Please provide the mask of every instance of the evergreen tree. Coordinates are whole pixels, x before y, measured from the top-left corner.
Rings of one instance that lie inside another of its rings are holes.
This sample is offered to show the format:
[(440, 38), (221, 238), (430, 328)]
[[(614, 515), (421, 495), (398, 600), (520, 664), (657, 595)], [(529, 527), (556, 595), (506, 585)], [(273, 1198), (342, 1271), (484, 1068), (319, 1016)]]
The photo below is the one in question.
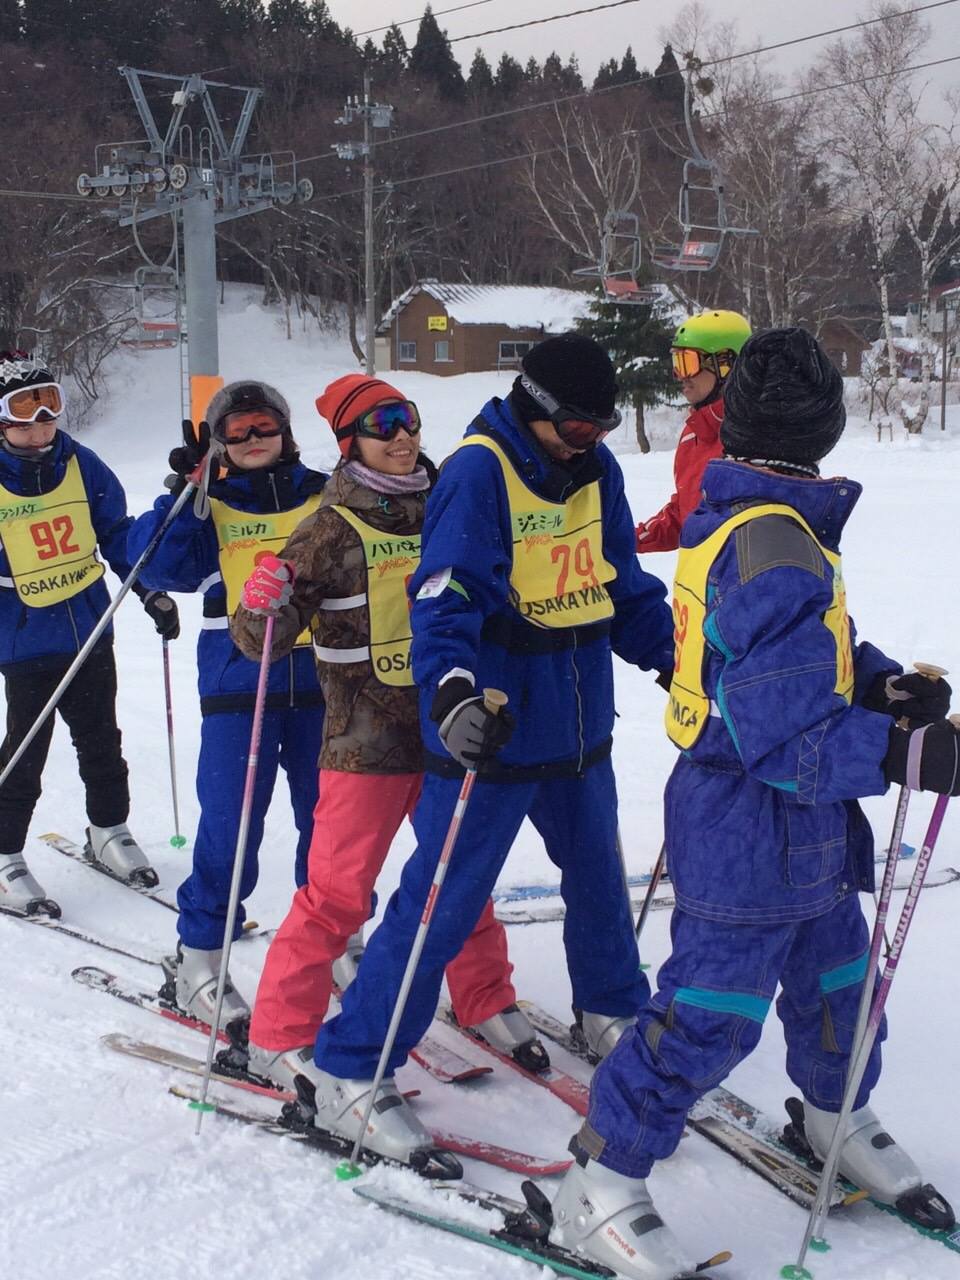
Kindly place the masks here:
[(564, 92), (573, 93), (582, 92), (585, 88), (576, 55), (571, 53), (564, 70)]
[(545, 58), (542, 71), (542, 78), (544, 86), (557, 92), (563, 88), (565, 74), (562, 62), (558, 54), (554, 51)]
[(639, 70), (638, 65), (632, 51), (632, 47), (628, 46), (621, 63), (618, 76), (618, 83), (627, 83), (637, 80), (641, 74)]
[(315, 24), (306, 0), (270, 0), (267, 11), (267, 20), (273, 31), (292, 31), (308, 34)]
[(396, 82), (406, 71), (409, 59), (409, 53), (406, 42), (400, 27), (394, 24), (385, 32), (380, 60), (380, 67), (385, 78), (390, 82)]
[(616, 59), (612, 58), (600, 66), (592, 86), (593, 90), (598, 90), (610, 87), (618, 82), (618, 77), (619, 67)]
[(429, 4), (421, 20), (415, 44), (410, 54), (409, 69), (411, 76), (416, 80), (433, 84), (441, 97), (459, 101), (465, 95), (465, 86), (462, 72), (453, 54), (445, 33), (441, 31)]
[(611, 303), (598, 299), (591, 304), (591, 314), (578, 322), (577, 329), (600, 343), (608, 353), (615, 367), (621, 402), (632, 404), (636, 414), (636, 434), (642, 452), (649, 452), (649, 447), (644, 428), (644, 409), (674, 400), (676, 391), (669, 354), (673, 333), (658, 316), (654, 306), (616, 303)]
[(21, 30), (21, 16), (19, 0), (0, 0), (0, 43), (12, 43), (20, 40)]
[(524, 71), (519, 62), (507, 53), (504, 53), (499, 61), (495, 78), (495, 86), (498, 93), (505, 97), (512, 97), (520, 90), (524, 82)]
[(652, 88), (656, 96), (669, 103), (677, 105), (682, 107), (684, 99), (684, 80), (671, 45), (667, 44), (660, 62), (655, 70)]
[(482, 50), (478, 47), (475, 52), (467, 81), (467, 91), (474, 96), (482, 96), (491, 93), (494, 88), (494, 79), (492, 70)]
[(524, 77), (528, 85), (538, 85), (541, 81), (541, 69), (535, 57), (531, 55), (524, 69)]
[(259, 0), (219, 0), (224, 22), (224, 34), (241, 37), (250, 35), (259, 31), (263, 21), (263, 10)]

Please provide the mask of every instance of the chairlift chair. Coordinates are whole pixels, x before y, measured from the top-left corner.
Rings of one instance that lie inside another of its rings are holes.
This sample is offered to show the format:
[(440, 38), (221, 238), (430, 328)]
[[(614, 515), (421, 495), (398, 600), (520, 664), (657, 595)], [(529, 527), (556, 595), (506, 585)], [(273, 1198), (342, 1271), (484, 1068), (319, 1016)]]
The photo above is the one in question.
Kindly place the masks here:
[(578, 269), (574, 274), (599, 280), (604, 301), (624, 305), (651, 305), (660, 297), (658, 288), (638, 284), (638, 280), (642, 259), (642, 244), (639, 232), (639, 218), (635, 213), (625, 210), (608, 211), (604, 219), (600, 261), (595, 268)]
[(123, 339), (123, 344), (142, 350), (176, 347), (180, 341), (180, 320), (162, 320), (148, 317), (147, 299), (152, 295), (173, 290), (176, 309), (177, 283), (177, 272), (170, 267), (140, 265), (136, 268), (134, 274), (134, 308), (136, 324), (134, 335)]

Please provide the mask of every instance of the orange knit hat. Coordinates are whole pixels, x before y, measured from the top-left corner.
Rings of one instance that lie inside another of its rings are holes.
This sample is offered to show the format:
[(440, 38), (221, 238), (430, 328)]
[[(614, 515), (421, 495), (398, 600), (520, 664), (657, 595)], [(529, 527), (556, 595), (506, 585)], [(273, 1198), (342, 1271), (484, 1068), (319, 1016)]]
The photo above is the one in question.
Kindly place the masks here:
[(402, 392), (384, 381), (361, 374), (348, 374), (334, 380), (316, 400), (316, 406), (320, 414), (328, 421), (336, 436), (341, 454), (348, 457), (353, 436), (352, 424), (361, 416), (377, 405), (391, 400), (402, 401), (407, 400)]

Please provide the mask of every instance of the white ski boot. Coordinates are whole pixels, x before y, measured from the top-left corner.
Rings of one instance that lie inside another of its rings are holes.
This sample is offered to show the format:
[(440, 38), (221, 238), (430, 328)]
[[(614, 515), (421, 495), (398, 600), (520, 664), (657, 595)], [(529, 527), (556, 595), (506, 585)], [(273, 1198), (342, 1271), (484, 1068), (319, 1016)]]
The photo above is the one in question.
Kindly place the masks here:
[[(923, 1226), (938, 1230), (952, 1230), (956, 1218), (949, 1204), (932, 1184), (924, 1184), (920, 1170), (912, 1159), (884, 1129), (871, 1107), (867, 1105), (851, 1113), (847, 1125), (847, 1136), (841, 1150), (839, 1169), (840, 1174), (882, 1203), (894, 1206), (907, 1217)], [(807, 1100), (788, 1099), (787, 1108), (793, 1122), (784, 1135), (790, 1145), (804, 1139), (817, 1160), (822, 1162), (827, 1155), (837, 1122), (837, 1114), (820, 1109)]]
[(267, 1079), (282, 1089), (296, 1091), (296, 1078), (300, 1075), (307, 1075), (313, 1068), (314, 1044), (310, 1044), (305, 1046), (283, 1050), (266, 1049), (250, 1041), (247, 1046), (247, 1068), (250, 1074)]
[(336, 988), (342, 993), (350, 986), (354, 979), (365, 949), (364, 936), (364, 927), (362, 927), (348, 939), (344, 953), (333, 962), (332, 971), (333, 981)]
[(575, 1010), (576, 1022), (571, 1031), (575, 1039), (579, 1039), (592, 1056), (598, 1061), (606, 1057), (619, 1041), (623, 1035), (635, 1025), (636, 1016), (602, 1014), (579, 1010)]
[[(159, 993), (161, 999), (167, 1001), (183, 1012), (209, 1026), (212, 1022), (215, 1010), (217, 985), (221, 960), (221, 949), (207, 951), (191, 948), (178, 943), (176, 956), (163, 958), (162, 967), (166, 979)], [(251, 1011), (246, 1002), (234, 987), (228, 973), (221, 1007), (220, 1030), (240, 1019), (249, 1019)]]
[(586, 1157), (573, 1143), (570, 1147), (576, 1155), (575, 1162), (565, 1175), (552, 1204), (553, 1222), (549, 1238), (554, 1243), (610, 1268), (626, 1280), (666, 1280), (695, 1275), (697, 1267), (658, 1214), (644, 1181), (617, 1173)]
[(87, 860), (115, 878), (135, 887), (154, 888), (159, 882), (159, 878), (124, 822), (110, 827), (98, 827), (92, 824), (86, 829), (87, 839), (84, 850)]
[(30, 872), (22, 852), (0, 854), (0, 907), (11, 913), (23, 916), (39, 915), (56, 919), (62, 915), (58, 904), (46, 896), (42, 887)]
[(512, 1058), (526, 1070), (539, 1073), (550, 1069), (550, 1058), (526, 1016), (515, 1004), (511, 1004), (499, 1013), (469, 1028), (474, 1033), (500, 1052)]

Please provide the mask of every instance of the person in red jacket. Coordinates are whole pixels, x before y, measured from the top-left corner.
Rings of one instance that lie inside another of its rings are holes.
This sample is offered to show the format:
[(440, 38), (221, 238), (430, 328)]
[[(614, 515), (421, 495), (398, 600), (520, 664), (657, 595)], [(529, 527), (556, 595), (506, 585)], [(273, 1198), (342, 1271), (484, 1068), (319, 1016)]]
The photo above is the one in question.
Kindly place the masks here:
[(711, 310), (689, 317), (678, 328), (671, 348), (674, 376), (680, 381), (683, 394), (692, 408), (678, 442), (674, 462), (675, 491), (663, 509), (636, 527), (637, 551), (673, 551), (679, 547), (681, 525), (699, 503), (703, 471), (710, 460), (722, 455), (719, 432), (723, 416), (722, 388), (737, 355), (751, 333), (747, 320), (739, 313), (723, 310)]

